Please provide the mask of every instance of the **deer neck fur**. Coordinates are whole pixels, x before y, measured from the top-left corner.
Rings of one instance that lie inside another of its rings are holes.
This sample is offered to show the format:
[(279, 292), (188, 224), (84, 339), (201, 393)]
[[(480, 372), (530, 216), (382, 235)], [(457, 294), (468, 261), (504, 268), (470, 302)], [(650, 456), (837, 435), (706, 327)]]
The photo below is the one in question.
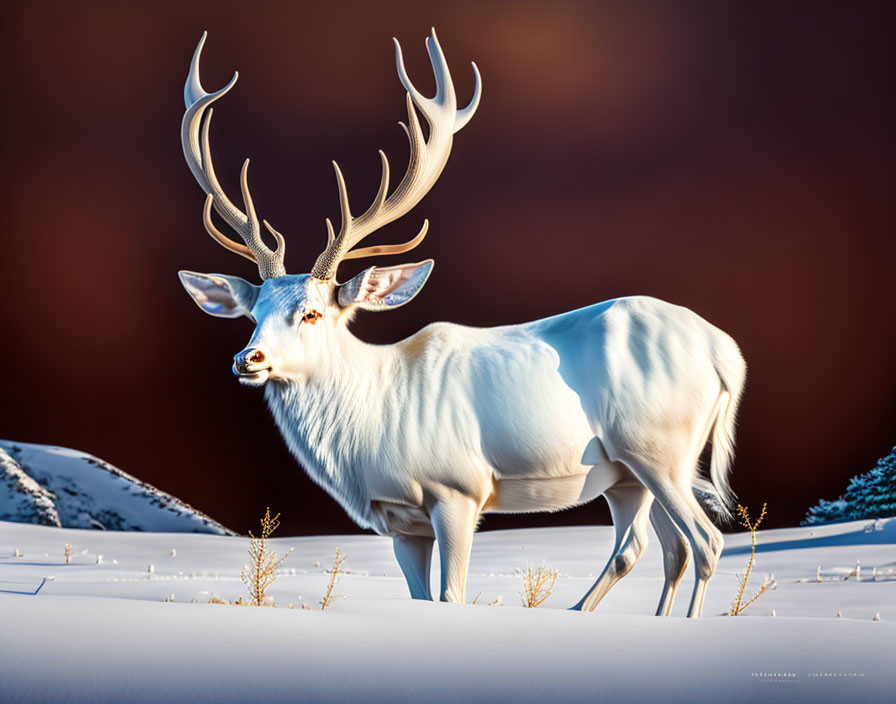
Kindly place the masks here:
[(312, 479), (339, 502), (355, 522), (364, 527), (372, 527), (369, 519), (371, 499), (363, 474), (365, 465), (378, 455), (385, 435), (384, 417), (397, 407), (396, 384), (401, 375), (400, 356), (393, 345), (372, 345), (359, 340), (341, 323), (328, 329), (328, 335), (319, 337), (319, 343), (307, 361), (307, 373), (286, 379), (271, 380), (266, 384), (265, 398), (290, 451), (303, 466)]

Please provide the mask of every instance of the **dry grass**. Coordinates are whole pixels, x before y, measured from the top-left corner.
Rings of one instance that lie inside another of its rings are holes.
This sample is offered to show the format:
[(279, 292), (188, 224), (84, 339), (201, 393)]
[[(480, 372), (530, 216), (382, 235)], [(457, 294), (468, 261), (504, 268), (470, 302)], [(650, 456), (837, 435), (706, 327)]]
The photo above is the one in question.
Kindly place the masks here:
[[(260, 521), (262, 533), (257, 537), (249, 531), (251, 541), (249, 551), (250, 563), (242, 568), (241, 577), (249, 593), (250, 604), (257, 606), (273, 605), (273, 601), (268, 599), (267, 591), (276, 579), (281, 562), (292, 552), (292, 548), (284, 556), (278, 556), (276, 552), (268, 548), (267, 541), (279, 525), (279, 513), (272, 517), (268, 507), (264, 516)], [(241, 599), (234, 603), (243, 603)], [(212, 603), (222, 603), (220, 600)]]
[(71, 546), (69, 543), (65, 543), (65, 548), (64, 552), (65, 556), (65, 563), (66, 565), (70, 564), (71, 550)]
[(744, 601), (744, 593), (754, 565), (756, 542), (756, 530), (765, 516), (767, 506), (764, 502), (760, 515), (755, 521), (751, 521), (747, 508), (739, 504), (737, 507), (741, 525), (749, 530), (751, 534), (751, 552), (747, 568), (741, 581), (736, 599), (732, 601), (729, 611), (730, 616), (738, 615), (754, 602), (769, 588), (774, 588), (775, 584), (773, 580), (766, 579), (756, 594), (747, 601)]
[[(275, 601), (266, 594), (267, 590), (276, 578), (279, 566), (292, 550), (281, 557), (267, 547), (266, 541), (278, 526), (279, 514), (271, 518), (268, 510), (261, 522), (262, 530), (259, 538), (251, 534), (252, 542), (249, 551), (252, 563), (243, 567), (242, 578), (249, 592), (250, 599), (239, 598), (234, 602), (214, 595), (207, 599), (207, 603), (214, 604), (244, 606), (263, 606), (276, 607)], [(340, 554), (339, 548), (337, 548), (333, 567), (325, 571), (330, 575), (325, 594), (320, 602), (321, 610), (328, 610), (337, 596), (333, 591), (340, 575), (348, 573), (341, 567), (348, 556)], [(304, 602), (297, 605), (291, 603), (286, 607), (292, 609), (311, 610), (310, 606)]]
[(342, 563), (347, 559), (348, 555), (340, 555), (340, 551), (337, 546), (335, 557), (334, 565), (328, 572), (330, 577), (324, 598), (320, 602), (321, 606), (321, 610), (327, 610), (331, 605), (334, 597), (333, 593), (333, 589), (338, 579), (338, 575), (346, 573), (341, 568)]
[[(254, 602), (246, 600), (241, 597), (234, 601), (229, 601), (226, 599), (221, 598), (217, 596), (211, 596), (206, 603), (213, 604), (243, 606), (256, 606)], [(275, 606), (274, 602), (267, 602), (262, 606)], [(291, 604), (290, 604), (289, 608), (293, 608)], [(194, 598), (194, 603), (197, 601)]]
[(535, 608), (542, 604), (550, 595), (557, 579), (559, 571), (555, 569), (548, 569), (543, 565), (533, 569), (527, 564), (526, 570), (523, 574), (523, 583), (524, 589), (522, 595), (523, 605), (527, 608)]

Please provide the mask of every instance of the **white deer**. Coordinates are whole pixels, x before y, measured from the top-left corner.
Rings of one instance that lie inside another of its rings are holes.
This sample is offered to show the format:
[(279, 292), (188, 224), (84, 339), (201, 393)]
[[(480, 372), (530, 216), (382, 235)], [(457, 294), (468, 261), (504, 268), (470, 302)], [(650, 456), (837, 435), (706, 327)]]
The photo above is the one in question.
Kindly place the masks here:
[[(476, 88), (469, 106), (459, 110), (445, 59), (434, 32), (426, 44), (435, 76), (436, 96), (429, 100), (414, 88), (406, 73), (399, 44), (395, 42), (397, 70), (407, 95), (410, 162), (402, 181), (389, 196), (389, 163), (381, 151), (382, 179), (374, 203), (359, 217), (351, 215), (345, 182), (335, 162), (342, 220), (338, 234), (327, 220), (329, 239), (310, 274), (286, 275), (283, 263), (285, 239), (265, 221), (277, 248), (265, 246), (247, 183), (245, 162), (240, 176), (244, 213), (223, 192), (214, 172), (209, 146), (210, 106), (233, 87), (238, 74), (221, 90), (207, 94), (199, 81), (200, 40), (186, 82), (182, 142), (189, 168), (207, 194), (203, 222), (215, 241), (256, 263), (263, 283), (257, 286), (239, 277), (180, 271), (181, 282), (201, 309), (220, 318), (248, 317), (257, 326), (246, 348), (235, 355), (233, 369), (242, 385), (261, 387), (289, 449), (313, 479), (339, 502), (357, 524), (393, 538), (394, 550), (413, 599), (432, 599), (429, 580), (434, 539), (438, 544), (441, 569), (440, 600), (462, 603), (474, 531), (484, 512), (555, 511), (606, 496), (614, 522), (617, 542), (603, 573), (575, 608), (591, 611), (612, 586), (632, 569), (646, 545), (649, 518), (663, 547), (665, 582), (657, 614), (668, 615), (691, 551), (697, 573), (688, 615), (700, 616), (707, 583), (718, 563), (724, 539), (694, 498), (694, 488), (710, 492), (725, 505), (732, 495), (726, 478), (732, 453), (735, 416), (747, 369), (733, 339), (689, 310), (649, 297), (620, 298), (527, 324), (481, 329), (450, 323), (434, 323), (392, 346), (366, 344), (351, 333), (348, 325), (358, 310), (383, 311), (409, 303), (427, 281), (434, 261), (388, 267), (371, 267), (342, 285), (335, 281), (342, 260), (409, 251), (422, 241), (428, 224), (407, 244), (354, 248), (366, 236), (410, 211), (432, 187), (447, 162), (454, 134), (468, 123), (479, 103), (481, 83), (475, 64)], [(698, 477), (698, 459), (707, 441), (712, 443), (710, 482)], [(245, 242), (229, 240), (212, 222), (212, 208)], [(416, 111), (430, 124), (424, 139)]]

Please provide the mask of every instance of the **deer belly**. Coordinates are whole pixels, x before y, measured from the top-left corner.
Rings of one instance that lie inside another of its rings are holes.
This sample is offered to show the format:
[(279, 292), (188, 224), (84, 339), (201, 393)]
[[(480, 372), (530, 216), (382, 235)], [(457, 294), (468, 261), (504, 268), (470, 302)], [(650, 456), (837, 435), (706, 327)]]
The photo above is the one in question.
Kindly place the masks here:
[(386, 501), (372, 501), (371, 506), (371, 521), (375, 531), (381, 535), (412, 535), (434, 537), (432, 526), (429, 517), (421, 507)]
[(483, 509), (488, 512), (533, 512), (558, 510), (588, 502), (601, 495), (622, 478), (622, 473), (616, 464), (600, 464), (586, 473), (557, 477), (521, 478), (495, 479), (493, 493)]

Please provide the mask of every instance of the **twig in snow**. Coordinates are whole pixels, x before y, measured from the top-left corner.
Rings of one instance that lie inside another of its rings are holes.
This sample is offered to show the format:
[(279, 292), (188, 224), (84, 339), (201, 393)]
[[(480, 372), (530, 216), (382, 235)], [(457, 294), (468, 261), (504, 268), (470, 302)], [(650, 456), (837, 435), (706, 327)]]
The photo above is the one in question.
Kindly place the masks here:
[(747, 568), (739, 588), (737, 596), (730, 606), (729, 615), (734, 616), (738, 615), (761, 596), (769, 588), (774, 588), (774, 580), (766, 579), (756, 594), (744, 603), (744, 594), (754, 563), (756, 544), (756, 532), (766, 513), (766, 506), (764, 502), (760, 515), (755, 522), (751, 521), (747, 508), (739, 504), (737, 508), (741, 518), (740, 523), (751, 532), (751, 552)]
[(330, 574), (330, 577), (326, 592), (321, 602), (321, 610), (327, 610), (331, 605), (333, 596), (332, 592), (340, 574), (346, 573), (341, 568), (341, 564), (347, 559), (347, 555), (340, 556), (340, 551), (338, 547), (336, 549), (335, 560), (332, 569), (326, 571)]
[(292, 552), (292, 548), (281, 557), (267, 547), (267, 540), (279, 525), (279, 513), (272, 517), (267, 507), (264, 517), (260, 520), (261, 528), (261, 534), (257, 538), (250, 530), (249, 534), (251, 540), (249, 549), (250, 563), (242, 568), (241, 577), (250, 595), (251, 603), (257, 606), (274, 605), (267, 600), (267, 590), (276, 579), (281, 562)]
[(50, 576), (48, 577), (44, 577), (41, 582), (36, 589), (33, 594), (36, 596), (44, 585), (46, 583), (51, 581), (55, 581), (55, 576)]
[(542, 604), (550, 595), (559, 573), (558, 569), (548, 569), (543, 565), (533, 569), (527, 564), (526, 571), (523, 575), (524, 588), (523, 595), (523, 605), (527, 608), (535, 608)]

